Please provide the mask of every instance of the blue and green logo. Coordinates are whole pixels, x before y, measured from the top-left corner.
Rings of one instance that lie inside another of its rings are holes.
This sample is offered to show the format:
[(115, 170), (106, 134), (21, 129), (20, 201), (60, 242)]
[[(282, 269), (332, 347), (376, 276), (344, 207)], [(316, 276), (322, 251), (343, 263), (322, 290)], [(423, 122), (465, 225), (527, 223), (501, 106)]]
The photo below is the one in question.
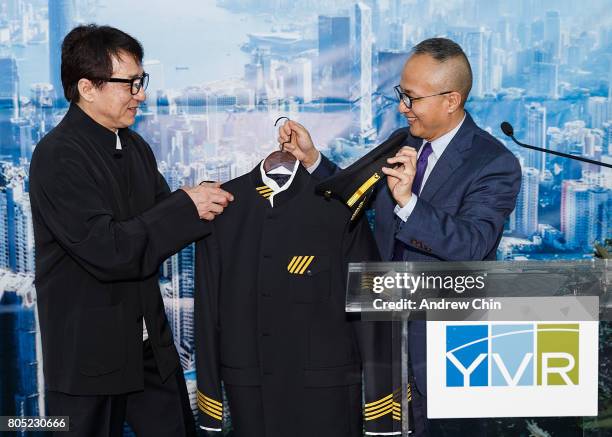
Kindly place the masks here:
[(446, 387), (519, 386), (544, 386), (579, 385), (579, 327), (577, 323), (565, 324), (539, 324), (499, 324), (447, 325), (446, 330)]

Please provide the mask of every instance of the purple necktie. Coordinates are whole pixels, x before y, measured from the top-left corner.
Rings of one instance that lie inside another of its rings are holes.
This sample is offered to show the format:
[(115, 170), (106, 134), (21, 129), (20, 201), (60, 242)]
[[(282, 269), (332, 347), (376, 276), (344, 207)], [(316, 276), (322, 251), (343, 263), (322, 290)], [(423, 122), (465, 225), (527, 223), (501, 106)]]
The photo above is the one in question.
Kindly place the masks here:
[(424, 146), (422, 151), (417, 161), (415, 178), (413, 182), (412, 188), (412, 192), (418, 196), (423, 180), (428, 163), (428, 159), (432, 152), (432, 147), (430, 142), (427, 142)]
[[(432, 152), (432, 147), (430, 142), (427, 142), (423, 147), (422, 151), (417, 161), (415, 178), (412, 185), (412, 192), (418, 196), (422, 184), (426, 169), (427, 169), (428, 159)], [(395, 239), (393, 255), (392, 260), (397, 261), (403, 260), (404, 245), (400, 240)], [(396, 231), (399, 230), (402, 220), (396, 216)]]

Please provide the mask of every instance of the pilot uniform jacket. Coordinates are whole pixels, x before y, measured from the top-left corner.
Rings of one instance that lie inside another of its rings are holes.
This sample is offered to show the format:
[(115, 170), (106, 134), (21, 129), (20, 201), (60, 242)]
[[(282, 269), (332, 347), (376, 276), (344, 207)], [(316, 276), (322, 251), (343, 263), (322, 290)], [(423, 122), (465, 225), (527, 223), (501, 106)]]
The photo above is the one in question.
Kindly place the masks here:
[(30, 194), (35, 240), (35, 283), (42, 341), (45, 379), (48, 389), (75, 395), (112, 395), (143, 389), (143, 315), (160, 376), (164, 380), (178, 368), (179, 361), (167, 321), (158, 283), (158, 270), (162, 261), (189, 243), (205, 236), (210, 230), (210, 224), (199, 219), (196, 206), (182, 189), (172, 193), (157, 167), (153, 153), (141, 137), (129, 129), (119, 129), (118, 134), (124, 150), (116, 151), (117, 135), (100, 125), (73, 103), (62, 121), (36, 145), (30, 168)]
[(222, 186), (235, 195), (235, 201), (214, 221), (212, 234), (197, 243), (195, 308), (197, 392), (201, 428), (220, 431), (227, 406), (222, 398), (222, 382), (226, 391), (234, 432), (237, 437), (361, 437), (363, 432), (362, 409), (362, 370), (365, 375), (366, 430), (390, 432), (399, 422), (398, 394), (393, 395), (390, 369), (391, 337), (386, 325), (360, 321), (358, 315), (345, 313), (347, 262), (378, 260), (378, 251), (367, 222), (363, 220), (353, 227), (349, 226), (350, 211), (338, 201), (315, 194), (316, 181), (300, 164), (289, 188), (274, 195), (272, 207), (269, 198), (272, 190), (263, 184), (260, 167)]

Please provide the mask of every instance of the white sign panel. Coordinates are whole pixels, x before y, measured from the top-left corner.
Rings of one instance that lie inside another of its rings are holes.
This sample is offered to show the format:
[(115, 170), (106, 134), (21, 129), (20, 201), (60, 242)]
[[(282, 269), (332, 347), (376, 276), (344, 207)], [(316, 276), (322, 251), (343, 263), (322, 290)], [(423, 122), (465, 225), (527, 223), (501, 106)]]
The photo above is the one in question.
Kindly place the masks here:
[(429, 418), (529, 417), (540, 416), (596, 416), (598, 403), (598, 322), (427, 322), (427, 405)]

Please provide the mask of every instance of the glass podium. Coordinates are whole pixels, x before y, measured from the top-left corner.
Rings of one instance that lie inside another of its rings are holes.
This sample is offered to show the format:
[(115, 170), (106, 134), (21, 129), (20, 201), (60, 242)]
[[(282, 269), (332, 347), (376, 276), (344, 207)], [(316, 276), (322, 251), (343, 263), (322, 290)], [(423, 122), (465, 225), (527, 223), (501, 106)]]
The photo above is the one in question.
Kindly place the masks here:
[[(565, 435), (544, 429), (558, 420), (576, 421), (578, 431), (568, 435), (612, 436), (612, 260), (595, 259), (582, 261), (423, 262), (352, 263), (349, 267), (347, 289), (346, 312), (361, 314), (361, 320), (389, 322), (393, 325), (392, 342), (395, 360), (393, 380), (401, 385), (402, 400), (410, 399), (411, 381), (421, 384), (414, 360), (426, 362), (427, 414), (430, 419), (481, 419), (495, 422), (493, 435), (516, 435), (502, 430), (525, 426), (526, 435)], [(410, 402), (401, 402), (401, 430), (407, 436), (410, 428)], [(415, 335), (424, 326), (427, 332), (425, 337)]]

